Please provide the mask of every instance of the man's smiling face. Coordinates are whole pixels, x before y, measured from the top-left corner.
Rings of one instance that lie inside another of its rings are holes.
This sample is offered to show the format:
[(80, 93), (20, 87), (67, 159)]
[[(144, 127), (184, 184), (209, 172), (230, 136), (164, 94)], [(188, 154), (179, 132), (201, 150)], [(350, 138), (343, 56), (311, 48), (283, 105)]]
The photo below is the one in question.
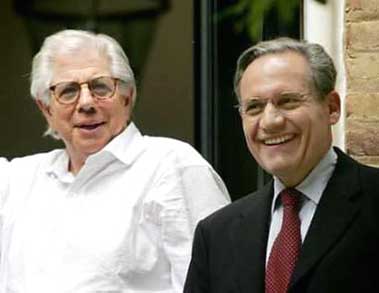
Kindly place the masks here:
[[(132, 102), (132, 90), (121, 93), (120, 88), (117, 84), (114, 94), (109, 99), (103, 100), (97, 100), (92, 96), (87, 84), (82, 84), (80, 94), (76, 102), (68, 105), (62, 104), (52, 96), (49, 105), (38, 104), (48, 122), (51, 128), (55, 130), (64, 142), (71, 161), (79, 161), (83, 162), (89, 155), (97, 152), (103, 148), (110, 140), (121, 132), (126, 126), (131, 114)], [(94, 50), (82, 50), (78, 54), (71, 56), (63, 55), (59, 55), (54, 59), (53, 76), (52, 85), (64, 82), (73, 82), (83, 83), (95, 78), (103, 76), (111, 76), (110, 68), (108, 58), (99, 54)]]
[(303, 56), (295, 52), (288, 51), (281, 53), (264, 55), (253, 61), (246, 69), (241, 79), (239, 88), (241, 100), (241, 105), (256, 105), (252, 101), (264, 100), (266, 104), (258, 111), (245, 112), (241, 112), (243, 127), (248, 147), (258, 164), (268, 172), (276, 176), (287, 186), (294, 186), (301, 182), (317, 164), (330, 148), (332, 140), (331, 125), (337, 123), (340, 112), (338, 95), (333, 91), (321, 100), (313, 90), (309, 65)]

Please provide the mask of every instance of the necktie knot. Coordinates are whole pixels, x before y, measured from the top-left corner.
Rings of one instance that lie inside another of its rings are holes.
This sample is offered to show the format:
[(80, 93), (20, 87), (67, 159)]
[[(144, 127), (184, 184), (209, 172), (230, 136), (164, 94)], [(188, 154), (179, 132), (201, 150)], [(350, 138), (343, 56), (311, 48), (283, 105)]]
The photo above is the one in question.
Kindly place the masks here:
[(301, 192), (293, 188), (287, 188), (282, 191), (281, 190), (280, 196), (282, 204), (285, 207), (290, 206), (288, 207), (292, 207), (297, 210), (298, 210), (299, 205), (301, 197)]

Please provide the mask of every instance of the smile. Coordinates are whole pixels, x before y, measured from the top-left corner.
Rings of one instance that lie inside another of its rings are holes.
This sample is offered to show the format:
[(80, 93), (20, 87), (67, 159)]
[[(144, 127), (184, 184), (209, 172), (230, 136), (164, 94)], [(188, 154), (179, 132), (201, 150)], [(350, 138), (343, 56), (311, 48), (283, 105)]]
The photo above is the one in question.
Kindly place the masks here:
[(284, 143), (292, 139), (295, 136), (292, 134), (288, 134), (290, 135), (285, 135), (273, 138), (263, 139), (264, 144), (269, 145), (275, 145)]
[(104, 122), (99, 122), (101, 123), (96, 123), (82, 124), (76, 125), (76, 127), (81, 129), (88, 130), (93, 130), (99, 127), (104, 124), (106, 123)]

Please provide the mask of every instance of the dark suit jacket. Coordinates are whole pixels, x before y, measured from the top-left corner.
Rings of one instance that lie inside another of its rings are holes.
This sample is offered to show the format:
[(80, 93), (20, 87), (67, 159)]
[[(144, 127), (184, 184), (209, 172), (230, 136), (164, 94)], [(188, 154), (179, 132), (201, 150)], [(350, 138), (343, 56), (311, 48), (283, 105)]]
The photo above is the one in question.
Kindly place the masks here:
[[(379, 292), (379, 170), (362, 165), (336, 149), (338, 156), (336, 168), (323, 194), (303, 243), (299, 259), (292, 277), (289, 292), (308, 293), (318, 293)], [(272, 182), (262, 189), (243, 198), (227, 206), (200, 222), (196, 229), (193, 248), (193, 253), (184, 291), (186, 293), (255, 293), (264, 292), (265, 262), (273, 188)]]

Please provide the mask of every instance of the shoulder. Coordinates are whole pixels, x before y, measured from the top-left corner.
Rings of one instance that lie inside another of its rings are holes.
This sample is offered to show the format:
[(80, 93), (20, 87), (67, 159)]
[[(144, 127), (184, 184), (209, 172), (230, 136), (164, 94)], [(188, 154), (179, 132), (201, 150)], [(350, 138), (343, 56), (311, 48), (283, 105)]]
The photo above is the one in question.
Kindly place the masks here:
[(365, 181), (370, 180), (377, 181), (378, 185), (379, 183), (379, 168), (363, 164), (359, 162), (352, 157), (337, 148), (335, 148), (336, 152), (338, 156), (337, 163), (337, 168), (346, 170), (346, 172), (351, 171), (351, 169), (356, 169), (358, 173), (358, 176)]
[(0, 157), (0, 174), (4, 173), (8, 166), (9, 166), (9, 162), (6, 158)]
[(59, 156), (65, 151), (61, 149), (59, 149), (48, 152), (35, 154), (21, 157), (14, 158), (9, 162), (10, 170), (24, 171), (28, 170), (33, 169), (41, 165), (41, 164), (48, 165), (51, 163)]
[(177, 139), (166, 137), (152, 136), (144, 135), (143, 137), (146, 142), (147, 143), (161, 151), (168, 151), (180, 153), (181, 152), (197, 152), (189, 143)]
[(0, 207), (1, 205), (2, 197), (7, 187), (8, 178), (9, 170), (9, 164), (8, 160), (4, 158), (0, 158)]
[(57, 157), (59, 153), (64, 152), (61, 150), (57, 150), (46, 153), (42, 153), (20, 157), (14, 158), (7, 163), (4, 167), (6, 171), (6, 178), (3, 176), (6, 180), (6, 186), (1, 186), (2, 191), (5, 195), (3, 202), (10, 201), (8, 200), (13, 197), (12, 202), (17, 202), (27, 194), (31, 191), (32, 186), (36, 178), (41, 179), (41, 170), (42, 170), (49, 166), (53, 158)]
[(338, 176), (340, 182), (339, 186), (343, 185), (345, 189), (350, 190), (356, 190), (357, 188), (361, 189), (364, 193), (368, 195), (377, 201), (379, 201), (379, 197), (376, 196), (377, 192), (379, 189), (379, 168), (362, 164), (350, 156), (344, 153), (340, 150), (336, 149), (338, 157), (336, 168), (333, 176), (334, 177), (330, 178), (335, 180)]
[(3, 178), (7, 177), (9, 166), (9, 161), (5, 158), (0, 158), (0, 184), (2, 180), (3, 182)]
[(166, 160), (170, 161), (174, 163), (180, 163), (186, 165), (208, 165), (207, 161), (203, 158), (195, 148), (186, 142), (171, 138), (146, 136), (143, 136), (148, 153), (149, 152), (154, 154), (156, 158), (162, 158)]
[(188, 194), (188, 202), (192, 202), (197, 205), (196, 202), (210, 203), (212, 197), (214, 198), (221, 194), (224, 202), (226, 198), (229, 203), (228, 192), (224, 183), (219, 175), (209, 163), (201, 155), (195, 148), (188, 143), (176, 139), (161, 137), (156, 137), (144, 136), (145, 144), (146, 148), (144, 153), (146, 162), (151, 166), (155, 165), (156, 177), (157, 186), (162, 184), (165, 185), (177, 185), (185, 189)]
[[(362, 164), (357, 162), (358, 167), (359, 171), (359, 178), (363, 188), (366, 192), (372, 195), (377, 194), (379, 189), (379, 168), (374, 167), (365, 165)], [(379, 201), (379, 197), (375, 196), (376, 200)]]

